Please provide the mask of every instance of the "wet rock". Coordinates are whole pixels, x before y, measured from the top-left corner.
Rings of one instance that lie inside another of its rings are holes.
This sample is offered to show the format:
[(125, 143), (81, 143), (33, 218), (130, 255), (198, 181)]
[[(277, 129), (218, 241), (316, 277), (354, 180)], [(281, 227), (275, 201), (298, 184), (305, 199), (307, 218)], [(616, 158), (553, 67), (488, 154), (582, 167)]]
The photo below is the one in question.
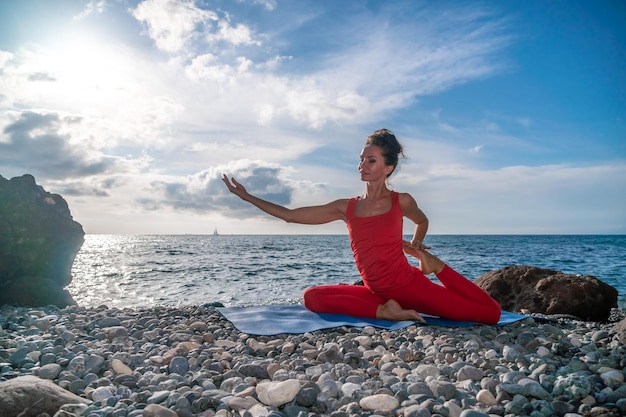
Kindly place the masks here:
[(60, 195), (47, 193), (41, 186), (37, 185), (33, 176), (28, 174), (8, 180), (0, 176), (0, 288), (0, 305), (5, 304), (34, 306), (53, 305), (64, 307), (75, 303), (68, 291), (63, 288), (71, 283), (71, 268), (74, 260), (84, 241), (84, 232), (81, 225), (73, 220), (66, 202)]

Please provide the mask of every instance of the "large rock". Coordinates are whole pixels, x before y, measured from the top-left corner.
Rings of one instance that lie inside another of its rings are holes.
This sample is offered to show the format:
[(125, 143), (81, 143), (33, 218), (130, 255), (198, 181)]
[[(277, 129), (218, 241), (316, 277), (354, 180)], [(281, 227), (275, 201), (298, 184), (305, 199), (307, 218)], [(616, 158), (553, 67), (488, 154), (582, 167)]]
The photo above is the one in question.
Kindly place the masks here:
[(16, 378), (0, 383), (0, 417), (33, 417), (46, 413), (51, 416), (55, 414), (63, 404), (89, 404), (89, 401), (61, 388), (50, 381), (40, 379), (34, 376), (21, 376)]
[(64, 289), (71, 281), (71, 268), (74, 260), (84, 241), (84, 232), (81, 225), (73, 220), (66, 202), (60, 195), (47, 193), (42, 187), (37, 185), (33, 176), (25, 175), (8, 180), (0, 176), (0, 305), (7, 304), (35, 306), (54, 305), (62, 307), (75, 303), (70, 294)]
[(480, 277), (474, 282), (483, 289), (493, 298), (500, 303), (503, 310), (510, 311), (516, 311), (527, 310), (532, 313), (553, 314), (566, 314), (575, 316), (585, 320), (606, 322), (608, 319), (612, 308), (617, 307), (617, 301), (618, 293), (616, 289), (592, 276), (584, 276), (568, 274), (559, 271), (528, 266), (509, 266), (500, 270), (488, 272)]

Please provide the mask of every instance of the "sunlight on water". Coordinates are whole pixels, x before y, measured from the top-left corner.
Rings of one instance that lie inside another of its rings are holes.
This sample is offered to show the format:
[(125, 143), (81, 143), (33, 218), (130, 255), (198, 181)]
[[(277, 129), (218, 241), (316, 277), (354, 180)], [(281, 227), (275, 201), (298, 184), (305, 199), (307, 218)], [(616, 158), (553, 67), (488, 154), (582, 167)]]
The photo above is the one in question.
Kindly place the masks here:
[[(160, 305), (198, 305), (217, 302), (227, 305), (250, 305), (301, 302), (302, 292), (309, 286), (353, 282), (359, 279), (347, 236), (217, 236), (207, 235), (153, 236), (87, 235), (73, 266), (73, 280), (68, 289), (80, 306), (145, 307)], [(593, 275), (619, 289), (622, 309), (626, 304), (626, 281), (625, 236), (433, 236), (426, 241), (433, 247), (432, 251), (470, 279), (474, 279), (487, 272), (511, 265), (531, 265), (576, 274)]]

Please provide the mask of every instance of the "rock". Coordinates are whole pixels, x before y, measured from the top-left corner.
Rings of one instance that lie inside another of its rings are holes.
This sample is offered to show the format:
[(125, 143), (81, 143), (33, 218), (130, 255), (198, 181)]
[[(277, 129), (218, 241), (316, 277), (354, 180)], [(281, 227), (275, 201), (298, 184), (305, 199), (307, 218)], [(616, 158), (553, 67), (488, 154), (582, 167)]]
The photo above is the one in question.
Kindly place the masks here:
[(459, 417), (489, 417), (489, 415), (476, 410), (473, 410), (467, 409), (463, 411), (462, 411)]
[(33, 376), (28, 375), (14, 378), (4, 382), (0, 382), (0, 417), (14, 417), (19, 415), (21, 417), (33, 417), (42, 414), (54, 415), (60, 408), (63, 404), (89, 404), (89, 401), (61, 388), (50, 381)]
[(500, 270), (488, 272), (474, 281), (478, 285), (500, 304), (503, 310), (510, 311), (517, 311), (526, 310), (531, 313), (572, 315), (585, 320), (604, 322), (608, 320), (612, 308), (617, 307), (618, 291), (613, 287), (592, 276), (583, 276), (568, 274), (559, 271), (528, 266), (509, 266)]
[(52, 363), (41, 366), (38, 372), (38, 376), (43, 379), (54, 380), (58, 376), (62, 369), (62, 367), (55, 363)]
[(111, 391), (108, 387), (102, 386), (97, 388), (91, 393), (91, 397), (93, 401), (102, 401), (107, 399), (113, 396), (112, 392)]
[(259, 399), (263, 404), (271, 406), (279, 406), (287, 403), (293, 400), (297, 395), (301, 389), (301, 385), (299, 381), (294, 379), (287, 379), (289, 380), (278, 382), (264, 382), (257, 385), (256, 390)]
[(482, 403), (487, 406), (490, 406), (498, 404), (497, 403), (496, 399), (490, 391), (486, 389), (483, 389), (478, 392), (476, 396), (476, 400)]
[(0, 176), (0, 289), (0, 305), (5, 304), (36, 306), (55, 305), (62, 308), (76, 303), (65, 287), (71, 283), (71, 268), (74, 260), (84, 241), (84, 232), (81, 225), (73, 220), (66, 202), (60, 195), (47, 193), (42, 187), (37, 185), (33, 176), (28, 174), (8, 180)]
[(169, 369), (170, 373), (175, 373), (181, 375), (185, 374), (189, 369), (188, 360), (183, 357), (177, 356), (173, 358), (172, 359), (169, 365)]
[(111, 362), (111, 367), (113, 371), (117, 374), (130, 375), (132, 374), (132, 370), (120, 360), (113, 358)]
[(617, 334), (620, 342), (622, 345), (626, 345), (626, 319), (622, 319), (622, 320), (615, 324), (614, 326), (614, 330)]
[(399, 407), (399, 403), (398, 399), (388, 394), (376, 394), (361, 399), (359, 403), (360, 407), (366, 410), (377, 411), (390, 412), (395, 409)]
[(483, 370), (477, 368), (469, 365), (464, 365), (457, 373), (457, 380), (459, 381), (468, 380), (479, 381), (483, 378), (484, 374)]
[(144, 408), (143, 413), (143, 417), (178, 417), (178, 414), (174, 411), (160, 405), (156, 404), (149, 404)]

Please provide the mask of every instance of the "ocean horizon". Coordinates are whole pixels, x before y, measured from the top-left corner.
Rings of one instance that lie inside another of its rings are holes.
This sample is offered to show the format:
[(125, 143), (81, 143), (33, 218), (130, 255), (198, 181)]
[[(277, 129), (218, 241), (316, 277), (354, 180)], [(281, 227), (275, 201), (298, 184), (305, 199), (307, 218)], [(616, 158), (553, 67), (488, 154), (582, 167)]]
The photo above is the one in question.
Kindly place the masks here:
[[(299, 303), (303, 291), (310, 286), (354, 282), (360, 279), (353, 259), (348, 234), (244, 234), (160, 234), (150, 235), (86, 234), (84, 243), (76, 257), (72, 270), (73, 279), (68, 289), (79, 305), (89, 307), (105, 306), (121, 308), (141, 308), (159, 306), (201, 305), (209, 303), (219, 303), (228, 306)], [(425, 244), (432, 246), (431, 251), (472, 281), (485, 273), (511, 265), (528, 265), (561, 271), (565, 273), (594, 276), (618, 290), (618, 307), (626, 310), (626, 235), (538, 234), (441, 234), (427, 236)], [(417, 260), (410, 258), (411, 263), (417, 265)]]

